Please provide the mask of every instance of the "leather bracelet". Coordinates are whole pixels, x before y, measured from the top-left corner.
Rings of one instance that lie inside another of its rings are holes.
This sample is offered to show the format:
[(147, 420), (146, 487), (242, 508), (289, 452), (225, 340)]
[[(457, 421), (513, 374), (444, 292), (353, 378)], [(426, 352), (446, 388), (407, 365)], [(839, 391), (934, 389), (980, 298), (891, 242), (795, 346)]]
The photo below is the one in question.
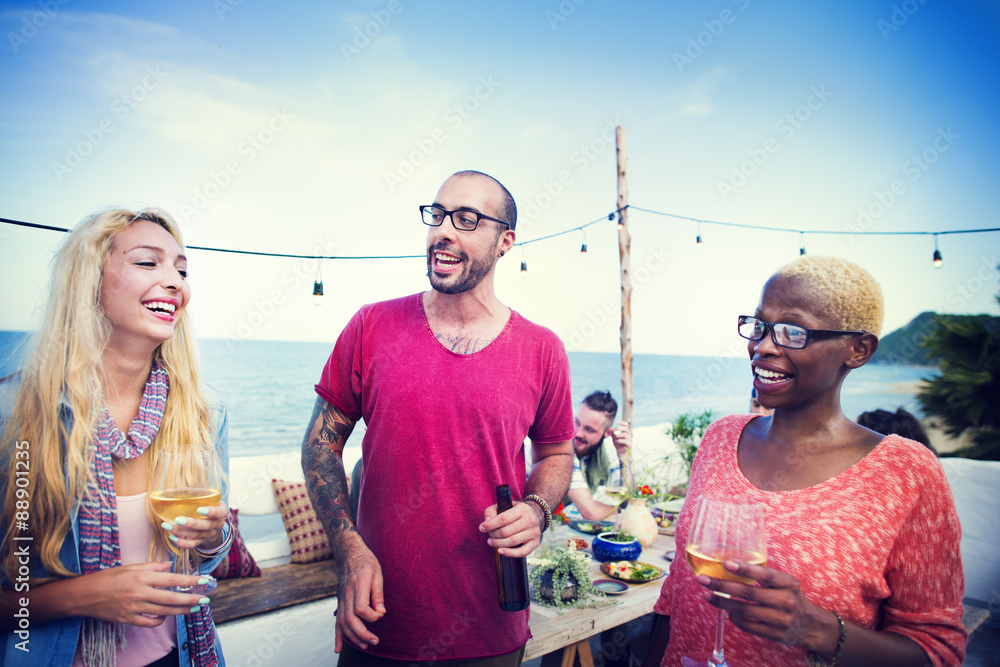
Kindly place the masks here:
[(542, 509), (544, 516), (544, 524), (542, 528), (542, 534), (550, 527), (552, 520), (552, 516), (550, 508), (547, 502), (539, 496), (535, 494), (530, 494), (524, 498), (525, 502), (531, 501), (537, 504)]
[(223, 528), (223, 538), (221, 544), (209, 550), (203, 550), (196, 546), (194, 548), (197, 553), (203, 557), (207, 558), (211, 558), (230, 548), (234, 540), (235, 534), (235, 529), (231, 522), (230, 516), (227, 514)]
[(815, 652), (811, 651), (807, 654), (809, 667), (836, 667), (839, 658), (846, 638), (846, 628), (845, 623), (841, 617), (836, 611), (832, 611), (839, 624), (839, 634), (837, 643), (834, 651), (829, 661), (820, 658)]

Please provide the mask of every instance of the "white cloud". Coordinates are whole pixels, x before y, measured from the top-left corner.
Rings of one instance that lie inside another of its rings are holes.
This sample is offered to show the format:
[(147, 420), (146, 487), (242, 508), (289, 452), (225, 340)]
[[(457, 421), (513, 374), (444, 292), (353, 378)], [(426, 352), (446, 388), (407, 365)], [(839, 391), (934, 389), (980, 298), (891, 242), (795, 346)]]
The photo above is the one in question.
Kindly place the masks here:
[(716, 107), (712, 102), (711, 95), (718, 84), (725, 78), (726, 70), (721, 67), (716, 67), (703, 75), (691, 85), (680, 91), (679, 96), (681, 113), (686, 116), (710, 116)]

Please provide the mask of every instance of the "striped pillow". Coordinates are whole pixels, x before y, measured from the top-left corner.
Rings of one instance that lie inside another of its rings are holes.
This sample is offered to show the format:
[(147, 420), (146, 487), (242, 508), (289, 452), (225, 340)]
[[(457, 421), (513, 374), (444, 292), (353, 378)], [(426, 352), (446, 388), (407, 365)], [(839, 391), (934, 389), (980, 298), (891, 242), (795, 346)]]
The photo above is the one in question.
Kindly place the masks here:
[(291, 551), (290, 562), (295, 563), (307, 563), (333, 558), (328, 537), (311, 504), (304, 483), (294, 482), (272, 479), (272, 486), (288, 537)]

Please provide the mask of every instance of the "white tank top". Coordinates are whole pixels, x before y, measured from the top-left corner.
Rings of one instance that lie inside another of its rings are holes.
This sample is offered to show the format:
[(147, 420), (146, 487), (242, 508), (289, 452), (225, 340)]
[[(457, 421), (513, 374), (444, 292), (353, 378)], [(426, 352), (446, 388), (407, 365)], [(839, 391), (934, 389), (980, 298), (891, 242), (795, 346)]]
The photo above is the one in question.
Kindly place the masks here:
[[(119, 539), (123, 565), (150, 562), (149, 549), (155, 536), (154, 530), (160, 530), (151, 523), (146, 511), (146, 493), (129, 496), (117, 496)], [(177, 636), (175, 616), (167, 616), (163, 623), (153, 629), (124, 624), (126, 647), (117, 651), (116, 662), (118, 667), (142, 667), (168, 654), (176, 644)], [(84, 667), (79, 641), (72, 667)], [(161, 560), (169, 560), (169, 554), (164, 554)]]

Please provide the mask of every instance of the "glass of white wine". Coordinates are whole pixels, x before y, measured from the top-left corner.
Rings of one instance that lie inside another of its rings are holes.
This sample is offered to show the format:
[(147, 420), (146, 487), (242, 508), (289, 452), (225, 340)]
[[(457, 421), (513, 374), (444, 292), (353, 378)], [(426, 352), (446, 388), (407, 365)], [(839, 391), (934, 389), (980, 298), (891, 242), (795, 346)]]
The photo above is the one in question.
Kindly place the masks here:
[[(728, 571), (724, 566), (725, 560), (738, 559), (757, 565), (765, 566), (767, 562), (766, 540), (763, 505), (744, 502), (734, 499), (725, 499), (702, 496), (698, 500), (686, 548), (687, 560), (696, 576), (702, 574), (715, 578), (753, 584), (754, 580)], [(719, 608), (714, 649), (711, 653), (683, 656), (682, 661), (683, 667), (729, 667), (724, 655), (725, 610)]]
[[(200, 507), (217, 505), (221, 500), (221, 463), (213, 447), (200, 445), (187, 446), (165, 447), (159, 454), (154, 472), (150, 500), (151, 507), (155, 516), (168, 523), (176, 523), (176, 519), (182, 516), (196, 519), (203, 518), (196, 510)], [(187, 575), (198, 574), (192, 565), (189, 549), (177, 549), (172, 547), (177, 556), (174, 572)], [(214, 578), (209, 577), (210, 581), (202, 585), (172, 587), (174, 591), (205, 594), (215, 591), (217, 584)]]
[(620, 486), (618, 487), (605, 487), (604, 492), (607, 497), (617, 504), (619, 504), (629, 496), (629, 489), (625, 486)]

